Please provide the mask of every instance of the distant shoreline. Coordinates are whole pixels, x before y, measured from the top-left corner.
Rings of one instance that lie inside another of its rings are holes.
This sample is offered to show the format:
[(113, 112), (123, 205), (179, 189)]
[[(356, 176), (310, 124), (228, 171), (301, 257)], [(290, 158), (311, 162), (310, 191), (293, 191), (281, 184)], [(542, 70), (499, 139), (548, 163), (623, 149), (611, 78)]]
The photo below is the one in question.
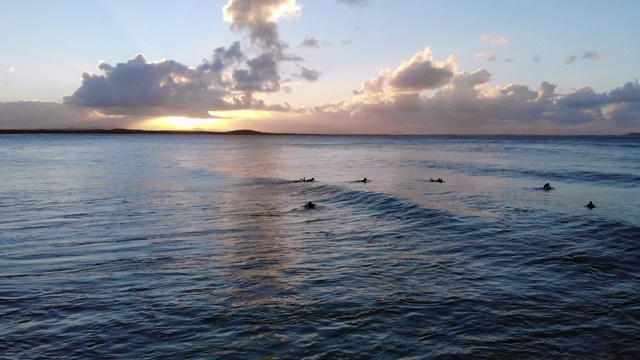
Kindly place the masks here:
[(0, 129), (0, 135), (7, 134), (139, 134), (162, 135), (237, 135), (290, 136), (462, 136), (488, 136), (556, 136), (561, 137), (565, 136), (574, 137), (636, 137), (640, 138), (640, 133), (630, 133), (618, 135), (551, 135), (529, 134), (519, 134), (515, 135), (509, 134), (324, 134), (302, 133), (277, 133), (263, 132), (252, 130), (237, 130), (222, 132), (199, 130), (152, 130), (130, 129), (117, 128), (113, 129)]

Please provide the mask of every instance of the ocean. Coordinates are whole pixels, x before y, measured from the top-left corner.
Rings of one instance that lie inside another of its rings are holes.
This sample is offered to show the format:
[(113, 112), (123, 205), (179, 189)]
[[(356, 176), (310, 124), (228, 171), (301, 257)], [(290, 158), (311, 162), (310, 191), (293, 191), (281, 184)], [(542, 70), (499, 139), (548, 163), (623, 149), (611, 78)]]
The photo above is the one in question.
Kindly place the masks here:
[[(75, 359), (281, 359), (579, 358), (587, 359), (640, 357), (640, 138), (625, 137), (409, 136), (133, 135), (0, 135), (0, 359), (66, 358)], [(312, 209), (303, 207), (309, 200), (317, 205)]]

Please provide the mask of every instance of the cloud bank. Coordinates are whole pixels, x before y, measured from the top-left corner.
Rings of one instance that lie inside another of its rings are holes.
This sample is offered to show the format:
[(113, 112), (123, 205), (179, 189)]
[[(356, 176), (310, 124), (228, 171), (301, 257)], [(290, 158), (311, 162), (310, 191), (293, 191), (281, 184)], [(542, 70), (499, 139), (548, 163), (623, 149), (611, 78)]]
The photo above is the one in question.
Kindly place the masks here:
[[(100, 61), (97, 73), (83, 72), (79, 88), (58, 103), (36, 102), (20, 102), (0, 103), (0, 128), (132, 127), (158, 117), (216, 118), (227, 111), (266, 111), (280, 115), (264, 120), (255, 118), (237, 119), (231, 127), (280, 132), (448, 134), (613, 134), (640, 130), (640, 85), (636, 79), (606, 93), (598, 93), (587, 86), (560, 93), (552, 82), (544, 81), (535, 89), (521, 83), (492, 84), (493, 75), (485, 69), (461, 70), (458, 58), (454, 54), (438, 62), (429, 47), (417, 52), (393, 69), (381, 69), (377, 75), (365, 81), (346, 98), (334, 100), (314, 107), (299, 107), (285, 103), (269, 103), (264, 100), (270, 94), (293, 91), (292, 85), (300, 81), (321, 82), (321, 71), (302, 66), (303, 59), (291, 52), (288, 44), (280, 38), (277, 21), (299, 16), (302, 8), (295, 0), (230, 0), (223, 10), (223, 16), (233, 30), (247, 36), (248, 47), (240, 41), (214, 49), (208, 58), (193, 66), (170, 60), (150, 61), (141, 54), (115, 65)], [(584, 51), (582, 56), (570, 55), (565, 62), (569, 64), (584, 60), (606, 61), (607, 57), (592, 51)], [(496, 45), (508, 44), (508, 38), (495, 34), (484, 34), (481, 41)], [(300, 47), (315, 47), (320, 45), (315, 38), (306, 37)], [(492, 61), (498, 58), (499, 52), (488, 52), (477, 56)], [(338, 1), (348, 5), (363, 6), (368, 1)], [(289, 73), (282, 70), (285, 63), (293, 64)], [(533, 62), (540, 62), (540, 55), (533, 55)]]
[[(319, 113), (341, 114), (346, 131), (355, 131), (359, 128), (384, 129), (384, 133), (423, 133), (509, 134), (517, 133), (552, 134), (556, 133), (573, 134), (588, 134), (607, 129), (613, 133), (629, 127), (637, 129), (640, 125), (640, 85), (637, 80), (626, 84), (607, 93), (596, 93), (590, 87), (576, 89), (563, 93), (555, 93), (557, 86), (545, 81), (536, 90), (522, 84), (491, 85), (492, 74), (482, 68), (471, 72), (455, 72), (458, 66), (456, 56), (451, 56), (444, 62), (434, 62), (431, 51), (428, 47), (399, 66), (395, 71), (383, 70), (378, 77), (365, 81), (358, 90), (354, 90), (352, 99), (326, 104), (315, 109)], [(437, 91), (431, 95), (426, 95), (425, 90)]]

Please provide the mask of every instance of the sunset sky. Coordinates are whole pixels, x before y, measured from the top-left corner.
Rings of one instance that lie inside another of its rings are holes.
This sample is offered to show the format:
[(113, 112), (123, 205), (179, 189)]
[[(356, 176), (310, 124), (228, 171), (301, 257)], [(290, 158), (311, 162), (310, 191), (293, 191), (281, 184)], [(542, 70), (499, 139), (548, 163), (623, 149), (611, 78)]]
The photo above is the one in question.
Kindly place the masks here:
[(640, 131), (640, 48), (638, 44), (640, 1), (548, 0), (455, 0), (451, 1), (403, 0), (93, 0), (0, 0), (0, 129), (66, 128), (197, 129), (220, 131), (247, 129), (271, 132), (359, 134), (620, 134)]

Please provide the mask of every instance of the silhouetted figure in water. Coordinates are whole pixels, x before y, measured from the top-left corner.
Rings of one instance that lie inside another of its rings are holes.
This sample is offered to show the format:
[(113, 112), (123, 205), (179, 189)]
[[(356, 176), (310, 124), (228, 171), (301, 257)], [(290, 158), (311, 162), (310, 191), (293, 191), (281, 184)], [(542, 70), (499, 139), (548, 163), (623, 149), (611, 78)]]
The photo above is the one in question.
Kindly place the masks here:
[(546, 190), (551, 190), (551, 187), (549, 183), (545, 183), (547, 184), (544, 184), (543, 189)]
[(306, 179), (306, 177), (302, 177), (304, 178), (300, 179), (300, 181), (305, 182), (314, 182), (315, 180), (315, 178)]
[(310, 201), (305, 205), (304, 204), (304, 208), (309, 209), (313, 209), (317, 206), (315, 204)]
[(430, 179), (431, 182), (436, 182), (441, 183), (445, 182), (440, 178), (436, 179), (438, 180)]
[(592, 209), (596, 207), (592, 202), (591, 200), (586, 206), (587, 208)]
[(369, 180), (365, 177), (363, 180), (357, 180), (357, 182), (361, 182), (366, 183), (371, 181)]

